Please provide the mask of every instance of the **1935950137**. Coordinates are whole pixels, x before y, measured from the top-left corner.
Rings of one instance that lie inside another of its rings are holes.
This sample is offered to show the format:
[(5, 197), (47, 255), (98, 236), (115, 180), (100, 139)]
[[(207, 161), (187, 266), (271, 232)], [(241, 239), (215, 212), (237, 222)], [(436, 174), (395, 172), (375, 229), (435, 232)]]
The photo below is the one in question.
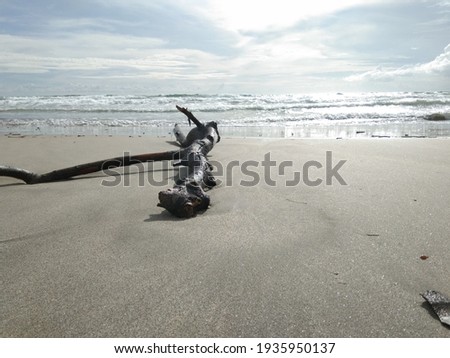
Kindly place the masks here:
[(335, 347), (335, 343), (305, 343), (300, 342), (296, 343), (257, 343), (257, 353), (267, 353), (278, 354), (276, 353), (300, 354), (304, 353), (307, 354), (311, 353), (315, 354), (322, 353), (332, 353)]

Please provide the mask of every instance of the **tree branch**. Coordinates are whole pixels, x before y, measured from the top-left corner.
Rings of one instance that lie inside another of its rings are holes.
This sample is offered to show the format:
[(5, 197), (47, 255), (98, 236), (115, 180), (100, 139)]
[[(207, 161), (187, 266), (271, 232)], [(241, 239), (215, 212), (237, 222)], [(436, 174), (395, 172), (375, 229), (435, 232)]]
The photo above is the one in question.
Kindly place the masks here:
[(4, 166), (0, 165), (0, 176), (7, 176), (22, 180), (27, 184), (34, 184), (65, 180), (69, 179), (73, 177), (92, 173), (112, 168), (128, 166), (139, 163), (177, 159), (179, 155), (179, 151), (170, 151), (168, 152), (152, 153), (129, 156), (124, 156), (78, 165), (42, 174), (35, 173), (24, 169), (8, 166)]
[(191, 121), (199, 128), (203, 128), (204, 126), (204, 124), (199, 121), (187, 108), (181, 107), (177, 105), (176, 104), (176, 108), (181, 112), (187, 116), (189, 125), (191, 125)]
[(177, 106), (178, 110), (186, 115), (188, 119), (196, 124), (196, 128), (191, 129), (186, 138), (176, 124), (174, 132), (183, 149), (179, 151), (173, 151), (118, 157), (79, 165), (57, 170), (43, 174), (36, 173), (20, 168), (0, 165), (0, 176), (7, 176), (22, 180), (28, 184), (36, 184), (64, 180), (74, 177), (104, 170), (110, 168), (128, 166), (137, 163), (180, 159), (174, 166), (185, 166), (188, 170), (188, 174), (185, 178), (177, 180), (173, 188), (159, 192), (159, 206), (163, 207), (173, 214), (179, 217), (188, 218), (195, 216), (199, 210), (206, 210), (210, 203), (210, 197), (204, 192), (217, 184), (212, 173), (212, 166), (207, 159), (207, 155), (220, 140), (219, 131), (215, 122), (210, 122), (206, 124), (201, 123), (192, 113), (185, 108)]
[(204, 192), (217, 184), (212, 173), (212, 166), (207, 160), (207, 155), (218, 141), (220, 137), (214, 126), (208, 124), (205, 127), (205, 137), (201, 139), (197, 139), (188, 147), (181, 150), (179, 155), (180, 161), (174, 165), (186, 166), (188, 170), (188, 175), (183, 179), (178, 180), (172, 189), (168, 189), (159, 193), (159, 206), (164, 208), (176, 216), (183, 218), (190, 218), (195, 216), (198, 211), (207, 209), (210, 203), (210, 197)]

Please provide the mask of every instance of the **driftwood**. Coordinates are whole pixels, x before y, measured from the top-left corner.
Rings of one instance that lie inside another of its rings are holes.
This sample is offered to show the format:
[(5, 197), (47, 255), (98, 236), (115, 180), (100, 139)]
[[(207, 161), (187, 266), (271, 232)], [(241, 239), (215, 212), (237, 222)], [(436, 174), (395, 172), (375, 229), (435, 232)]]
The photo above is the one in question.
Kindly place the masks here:
[(215, 122), (210, 122), (205, 125), (196, 119), (186, 108), (177, 107), (177, 109), (188, 117), (189, 122), (194, 122), (197, 126), (185, 137), (176, 125), (174, 131), (176, 137), (180, 144), (185, 149), (180, 150), (179, 161), (173, 165), (178, 166), (186, 166), (188, 169), (188, 175), (184, 178), (178, 179), (172, 189), (168, 189), (159, 193), (159, 202), (158, 206), (163, 207), (178, 217), (188, 218), (196, 215), (197, 211), (207, 209), (210, 203), (210, 199), (204, 190), (211, 188), (217, 184), (212, 173), (212, 166), (207, 160), (207, 155), (220, 140), (220, 136)]
[(16, 167), (0, 165), (0, 176), (7, 176), (22, 180), (27, 184), (35, 184), (66, 180), (78, 176), (105, 170), (111, 168), (128, 166), (139, 163), (169, 160), (179, 160), (173, 166), (186, 166), (189, 174), (183, 179), (178, 179), (173, 188), (159, 193), (160, 202), (157, 206), (163, 207), (176, 216), (188, 218), (196, 215), (197, 211), (207, 209), (210, 201), (209, 197), (204, 190), (215, 186), (215, 180), (211, 172), (212, 167), (207, 160), (206, 156), (216, 143), (220, 141), (220, 136), (215, 122), (210, 122), (206, 124), (201, 123), (192, 113), (185, 108), (177, 106), (178, 110), (187, 116), (189, 123), (193, 122), (197, 126), (185, 136), (176, 124), (173, 132), (182, 148), (181, 150), (118, 157), (79, 165), (57, 170), (44, 174), (40, 174)]
[(176, 159), (178, 151), (167, 151), (169, 152), (152, 153), (130, 156), (124, 156), (88, 163), (57, 170), (44, 174), (40, 174), (16, 167), (6, 166), (0, 165), (0, 176), (7, 176), (22, 180), (27, 184), (35, 184), (52, 182), (66, 180), (76, 176), (84, 175), (117, 167), (129, 166), (138, 163)]

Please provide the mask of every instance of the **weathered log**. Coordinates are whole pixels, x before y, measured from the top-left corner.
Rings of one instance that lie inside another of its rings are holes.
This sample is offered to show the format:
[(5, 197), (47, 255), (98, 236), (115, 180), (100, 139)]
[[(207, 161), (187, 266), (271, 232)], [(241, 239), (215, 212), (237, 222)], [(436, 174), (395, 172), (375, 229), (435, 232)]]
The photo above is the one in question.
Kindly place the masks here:
[(215, 122), (210, 122), (205, 125), (196, 119), (186, 108), (177, 107), (177, 109), (186, 115), (188, 119), (196, 124), (196, 128), (192, 129), (186, 138), (176, 126), (174, 132), (179, 131), (177, 138), (184, 149), (180, 150), (179, 155), (180, 162), (173, 164), (176, 166), (186, 166), (188, 170), (187, 176), (177, 181), (172, 189), (168, 189), (159, 193), (159, 206), (164, 208), (176, 216), (183, 218), (189, 218), (195, 216), (199, 210), (206, 210), (210, 203), (210, 199), (205, 190), (209, 189), (216, 185), (216, 181), (212, 173), (212, 166), (207, 160), (207, 155), (220, 140), (220, 136)]
[(183, 149), (176, 151), (171, 151), (118, 157), (74, 166), (42, 174), (11, 166), (0, 166), (0, 176), (7, 176), (22, 180), (27, 184), (35, 184), (66, 180), (73, 177), (92, 173), (108, 169), (127, 166), (139, 163), (167, 160), (179, 160), (174, 166), (187, 166), (188, 174), (185, 178), (177, 180), (173, 188), (159, 193), (159, 202), (158, 206), (163, 207), (176, 216), (187, 218), (195, 216), (198, 211), (207, 209), (210, 202), (209, 196), (204, 191), (216, 185), (215, 179), (212, 174), (212, 166), (207, 160), (207, 155), (220, 140), (220, 136), (215, 122), (210, 122), (206, 124), (201, 123), (192, 113), (185, 108), (177, 106), (177, 109), (188, 117), (189, 123), (193, 122), (196, 126), (185, 137), (176, 125), (173, 131)]
[(152, 153), (129, 156), (124, 156), (83, 164), (57, 170), (43, 174), (40, 174), (16, 167), (6, 166), (0, 165), (0, 176), (7, 176), (22, 180), (27, 184), (35, 184), (66, 180), (73, 177), (92, 173), (112, 168), (127, 166), (139, 163), (177, 159), (179, 154), (179, 151), (167, 151), (169, 152)]

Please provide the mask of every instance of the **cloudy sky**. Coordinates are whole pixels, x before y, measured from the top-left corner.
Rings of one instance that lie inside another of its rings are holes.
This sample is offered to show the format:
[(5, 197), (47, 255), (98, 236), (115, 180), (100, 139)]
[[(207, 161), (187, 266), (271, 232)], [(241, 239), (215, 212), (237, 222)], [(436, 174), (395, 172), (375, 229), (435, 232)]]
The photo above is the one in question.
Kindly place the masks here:
[(259, 93), (288, 93), (366, 91), (423, 91), (450, 90), (450, 0), (322, 0), (309, 1), (289, 0), (136, 0), (0, 0), (0, 95), (78, 94)]

